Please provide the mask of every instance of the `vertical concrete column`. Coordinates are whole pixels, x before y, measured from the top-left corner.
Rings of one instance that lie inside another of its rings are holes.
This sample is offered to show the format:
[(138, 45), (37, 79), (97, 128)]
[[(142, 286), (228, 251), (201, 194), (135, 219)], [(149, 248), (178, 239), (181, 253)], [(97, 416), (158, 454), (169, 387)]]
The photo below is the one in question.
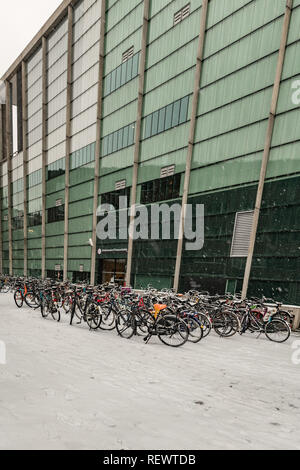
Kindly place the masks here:
[(150, 4), (150, 0), (144, 0), (143, 26), (142, 33), (141, 55), (140, 64), (139, 76), (138, 95), (137, 116), (135, 130), (135, 140), (134, 157), (132, 178), (131, 199), (131, 204), (132, 210), (130, 216), (130, 225), (128, 245), (128, 257), (127, 261), (126, 284), (128, 286), (130, 285), (133, 250), (133, 236), (132, 229), (134, 221), (134, 211), (136, 204), (138, 173), (140, 155), (141, 133), (142, 115), (143, 111), (144, 93), (145, 72), (148, 35), (149, 24)]
[(42, 39), (42, 264), (41, 262), (42, 279), (46, 278), (46, 178), (47, 156), (47, 90), (47, 41), (44, 36)]
[(266, 175), (270, 154), (276, 114), (282, 74), (286, 50), (290, 23), (293, 4), (293, 0), (287, 0), (283, 24), (281, 40), (278, 58), (275, 78), (274, 82), (268, 126), (265, 141), (264, 151), (262, 161), (259, 181), (256, 198), (252, 228), (251, 232), (249, 250), (245, 270), (242, 293), (242, 298), (246, 299), (248, 290), (253, 258), (256, 239), (261, 207)]
[[(3, 125), (4, 119), (3, 115), (4, 109), (3, 104), (2, 106), (0, 102), (0, 178), (2, 178), (3, 172), (2, 173), (3, 163), (4, 158), (5, 160), (5, 155), (3, 155), (3, 148), (4, 150), (3, 141), (4, 137), (3, 132)], [(2, 229), (2, 203), (1, 199), (2, 195), (2, 188), (0, 187), (1, 194), (0, 195), (0, 274), (4, 273), (3, 272), (3, 248)]]
[(95, 153), (95, 164), (94, 187), (93, 216), (93, 227), (92, 238), (93, 244), (91, 252), (91, 268), (90, 281), (93, 286), (95, 283), (95, 277), (97, 249), (97, 238), (96, 234), (97, 220), (97, 212), (99, 188), (100, 168), (101, 146), (102, 121), (103, 87), (104, 62), (105, 52), (105, 41), (106, 19), (106, 0), (101, 0), (100, 38), (99, 61), (98, 84), (97, 116), (96, 144)]
[(3, 118), (4, 106), (0, 103), (0, 162), (2, 162), (6, 157), (5, 153), (4, 155), (3, 153), (4, 147), (3, 143), (4, 139), (3, 130), (3, 125), (5, 121), (4, 116)]
[(181, 213), (179, 237), (177, 249), (177, 253), (173, 288), (177, 291), (179, 286), (179, 282), (182, 257), (185, 222), (185, 207), (187, 203), (190, 183), (190, 179), (192, 160), (194, 147), (195, 129), (196, 131), (197, 114), (200, 90), (204, 48), (206, 33), (206, 28), (208, 13), (208, 6), (209, 0), (202, 0), (201, 18), (200, 29), (198, 44), (197, 60), (193, 96), (191, 116), (189, 136), (187, 156), (186, 159), (186, 164), (184, 184)]
[(71, 111), (72, 89), (72, 70), (73, 48), (73, 8), (70, 4), (68, 7), (68, 44), (67, 67), (67, 93), (66, 116), (66, 143), (65, 166), (65, 209), (64, 232), (64, 256), (63, 279), (67, 281), (68, 271), (68, 247), (69, 215), (69, 201), (70, 179), (70, 164), (71, 142)]
[(8, 182), (8, 224), (9, 246), (9, 274), (12, 275), (13, 273), (13, 256), (12, 223), (12, 166), (12, 123), (11, 100), (11, 85), (9, 81), (6, 81), (6, 144), (7, 160)]
[(28, 166), (28, 153), (27, 130), (27, 69), (26, 64), (23, 60), (22, 65), (22, 122), (23, 144), (23, 173), (24, 195), (24, 276), (26, 277), (28, 274), (28, 210), (27, 184)]

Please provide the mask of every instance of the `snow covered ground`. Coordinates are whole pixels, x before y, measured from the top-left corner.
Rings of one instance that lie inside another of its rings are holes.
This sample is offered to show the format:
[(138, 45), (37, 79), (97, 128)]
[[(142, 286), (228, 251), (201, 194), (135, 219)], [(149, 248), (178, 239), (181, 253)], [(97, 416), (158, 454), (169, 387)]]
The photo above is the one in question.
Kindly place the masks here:
[(214, 334), (197, 345), (188, 344), (179, 349), (168, 348), (155, 339), (145, 346), (140, 337), (129, 341), (119, 338), (115, 332), (91, 332), (84, 326), (69, 327), (65, 315), (60, 323), (42, 319), (39, 312), (26, 309), (19, 310), (14, 306), (12, 295), (0, 295), (0, 339), (6, 343), (7, 365), (0, 365), (0, 449), (235, 449), (300, 449), (300, 366), (292, 363), (292, 343), (298, 338), (292, 337), (287, 344), (276, 345), (261, 337), (250, 336), (221, 339)]

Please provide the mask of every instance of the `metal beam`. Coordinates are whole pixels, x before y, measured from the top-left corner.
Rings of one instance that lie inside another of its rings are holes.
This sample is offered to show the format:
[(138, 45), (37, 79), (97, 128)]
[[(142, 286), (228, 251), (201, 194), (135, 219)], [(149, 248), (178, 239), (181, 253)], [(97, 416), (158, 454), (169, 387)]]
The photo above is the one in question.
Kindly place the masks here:
[(284, 17), (282, 33), (277, 65), (270, 110), (268, 125), (265, 141), (264, 151), (262, 161), (258, 188), (256, 198), (252, 228), (250, 238), (250, 242), (243, 283), (242, 296), (244, 300), (247, 296), (252, 265), (257, 232), (261, 208), (265, 181), (269, 159), (272, 141), (276, 113), (277, 109), (280, 86), (285, 56), (293, 3), (293, 0), (286, 0), (286, 8)]
[(130, 202), (132, 209), (130, 217), (130, 225), (128, 245), (128, 257), (127, 261), (126, 284), (128, 286), (130, 285), (133, 250), (133, 236), (132, 229), (134, 222), (134, 209), (136, 205), (138, 175), (138, 171), (140, 155), (141, 131), (142, 115), (143, 111), (144, 93), (145, 71), (149, 22), (150, 4), (150, 0), (144, 0), (143, 26), (142, 33), (141, 55), (139, 75), (138, 97), (137, 116), (135, 130), (135, 141), (134, 156), (131, 193), (131, 202)]
[(46, 276), (46, 178), (47, 156), (47, 89), (47, 40), (44, 36), (42, 39), (42, 260), (41, 264), (42, 278), (43, 280)]
[(27, 130), (27, 85), (26, 64), (23, 60), (22, 65), (22, 122), (23, 144), (23, 165), (24, 205), (24, 219), (23, 217), (24, 225), (24, 276), (26, 277), (28, 273), (28, 214), (27, 216), (28, 210), (27, 181), (28, 169), (28, 153)]
[(95, 285), (96, 258), (97, 254), (97, 238), (96, 234), (97, 220), (97, 213), (99, 194), (100, 163), (101, 153), (101, 140), (102, 126), (103, 92), (104, 59), (105, 55), (105, 41), (106, 19), (106, 0), (102, 0), (101, 5), (100, 34), (99, 64), (98, 79), (98, 88), (97, 111), (96, 147), (95, 148), (95, 164), (94, 187), (93, 216), (92, 240), (93, 244), (91, 251), (91, 268), (90, 279), (91, 285)]
[(209, 0), (203, 0), (202, 4), (200, 30), (198, 42), (197, 61), (196, 67), (194, 87), (192, 107), (187, 155), (186, 160), (186, 164), (184, 184), (180, 222), (179, 237), (177, 249), (177, 253), (173, 288), (177, 291), (179, 286), (180, 272), (182, 259), (183, 243), (185, 223), (185, 207), (187, 203), (190, 183), (190, 178), (195, 136), (197, 114), (201, 82), (201, 78), (205, 40), (207, 19), (208, 15), (208, 6)]
[(9, 246), (9, 274), (12, 275), (13, 273), (13, 249), (12, 242), (13, 244), (12, 235), (12, 193), (11, 189), (12, 177), (12, 128), (11, 99), (11, 83), (8, 81), (6, 81), (6, 137), (7, 164), (8, 182), (8, 224)]
[(71, 142), (71, 111), (72, 89), (72, 70), (73, 48), (73, 8), (70, 4), (68, 7), (68, 40), (67, 63), (67, 92), (66, 115), (66, 143), (65, 166), (65, 204), (64, 237), (64, 258), (63, 277), (64, 281), (67, 280), (68, 274), (68, 247), (69, 213), (69, 202), (70, 180), (70, 164)]

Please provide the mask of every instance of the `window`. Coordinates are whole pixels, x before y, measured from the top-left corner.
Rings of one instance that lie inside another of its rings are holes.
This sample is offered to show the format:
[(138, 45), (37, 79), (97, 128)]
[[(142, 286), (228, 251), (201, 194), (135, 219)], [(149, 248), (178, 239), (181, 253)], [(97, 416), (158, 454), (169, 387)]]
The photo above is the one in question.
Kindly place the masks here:
[(65, 174), (65, 158), (61, 158), (63, 159), (58, 160), (55, 162), (48, 165), (47, 179), (50, 180), (57, 177)]
[(38, 212), (30, 213), (28, 214), (27, 223), (28, 223), (28, 227), (30, 227), (42, 225), (42, 211), (36, 211)]
[(93, 143), (89, 145), (79, 150), (78, 150), (71, 154), (70, 159), (70, 169), (72, 170), (78, 168), (94, 161), (95, 159), (95, 143)]
[(159, 111), (157, 111), (153, 113), (152, 118), (152, 127), (151, 134), (154, 135), (158, 133), (158, 123), (159, 115)]
[(91, 273), (87, 272), (75, 271), (77, 272), (73, 272), (72, 281), (72, 282), (76, 283), (77, 282), (82, 282), (89, 283), (90, 279), (90, 274)]
[(27, 180), (27, 187), (30, 188), (31, 188), (42, 183), (42, 170), (40, 169), (28, 175)]
[(180, 193), (181, 174), (177, 174), (169, 177), (159, 179), (142, 184), (141, 193), (141, 204), (149, 204), (161, 201), (178, 198)]
[(178, 24), (190, 15), (190, 3), (188, 4), (180, 10), (174, 14), (174, 26)]
[(50, 279), (58, 279), (58, 280), (62, 279), (62, 272), (61, 267), (60, 265), (60, 270), (47, 270), (47, 278)]
[(12, 225), (13, 229), (17, 230), (18, 229), (23, 229), (24, 227), (24, 217), (25, 216), (21, 215), (12, 218)]
[(189, 102), (189, 95), (181, 100), (180, 113), (179, 120), (179, 124), (185, 123), (187, 121)]
[(165, 124), (166, 112), (166, 108), (164, 108), (159, 111), (159, 112), (158, 133), (163, 132)]
[(146, 139), (184, 123), (188, 120), (188, 116), (189, 102), (190, 96), (187, 96), (174, 102), (160, 109), (145, 117), (143, 121), (143, 139)]
[(128, 50), (123, 53), (122, 57), (122, 61), (123, 63), (127, 61), (133, 57), (134, 52), (134, 48), (132, 45), (132, 47), (128, 49)]
[(250, 239), (253, 221), (254, 211), (249, 211), (245, 212), (240, 212), (236, 214), (235, 224), (233, 237), (231, 251), (231, 257), (247, 257), (250, 244)]
[(173, 108), (173, 104), (171, 104), (166, 107), (166, 113), (165, 126), (164, 130), (167, 130), (171, 128), (172, 124), (172, 118)]
[(124, 54), (127, 54), (126, 58), (121, 65), (112, 71), (105, 77), (104, 82), (104, 96), (107, 96), (124, 85), (130, 81), (138, 75), (139, 67), (140, 51), (133, 56), (133, 47), (132, 50), (132, 54), (128, 51)]
[(23, 150), (23, 128), (22, 105), (22, 76), (21, 69), (20, 69), (12, 79), (10, 84), (11, 102), (11, 137), (12, 151), (13, 155), (16, 155)]
[(135, 128), (135, 123), (133, 123), (112, 133), (102, 138), (102, 158), (110, 154), (123, 149), (134, 144)]
[(48, 212), (48, 223), (51, 223), (60, 221), (64, 221), (64, 205), (60, 205), (62, 206), (59, 206), (48, 209), (47, 214)]
[[(128, 187), (129, 188), (124, 188), (119, 190), (107, 193), (102, 195), (101, 200), (101, 204), (107, 204), (111, 205), (116, 209), (114, 210), (119, 210), (119, 197), (123, 196), (127, 197), (127, 205), (129, 205), (130, 193), (130, 188)], [(118, 182), (121, 183), (123, 182)]]
[(179, 125), (179, 118), (180, 112), (181, 100), (175, 102), (173, 106), (172, 124), (172, 127), (175, 127)]

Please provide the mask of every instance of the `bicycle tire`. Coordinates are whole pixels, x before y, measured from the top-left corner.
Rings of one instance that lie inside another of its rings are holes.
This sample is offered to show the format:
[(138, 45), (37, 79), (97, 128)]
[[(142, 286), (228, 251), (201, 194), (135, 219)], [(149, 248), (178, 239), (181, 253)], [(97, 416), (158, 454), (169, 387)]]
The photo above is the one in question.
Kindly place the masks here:
[(122, 338), (129, 339), (133, 336), (136, 330), (136, 325), (134, 317), (132, 315), (131, 311), (127, 310), (123, 310), (119, 312), (118, 313), (116, 320), (116, 329), (118, 333)]
[(198, 319), (201, 323), (203, 331), (203, 339), (207, 337), (211, 332), (212, 328), (212, 323), (209, 317), (203, 313), (201, 313), (197, 312), (197, 317)]
[(40, 300), (39, 296), (30, 292), (28, 292), (25, 296), (24, 300), (25, 300), (26, 305), (30, 308), (38, 308), (40, 305)]
[(202, 340), (203, 336), (203, 330), (201, 322), (195, 318), (191, 317), (193, 316), (189, 316), (184, 318), (183, 319), (183, 320), (186, 324), (188, 328), (189, 332), (189, 334), (188, 341), (193, 343), (196, 344)]
[(14, 299), (15, 303), (18, 308), (22, 308), (24, 301), (23, 295), (21, 291), (17, 290), (18, 291), (15, 291), (14, 295)]
[(228, 338), (234, 336), (240, 329), (240, 322), (236, 314), (229, 312), (220, 312), (214, 317), (213, 322), (213, 329), (220, 337), (224, 337)]
[[(158, 337), (162, 343), (168, 346), (173, 347), (180, 347), (184, 345), (188, 341), (189, 333), (188, 328), (184, 321), (180, 319), (174, 315), (162, 315), (158, 320), (155, 327)], [(175, 335), (176, 333), (177, 343), (171, 343), (171, 339), (175, 339)]]
[[(287, 323), (285, 321), (278, 318), (275, 318), (265, 324), (265, 334), (268, 339), (273, 342), (279, 343), (283, 343), (287, 341), (289, 338), (291, 333), (291, 329)], [(284, 335), (280, 336), (280, 339), (276, 339), (275, 335), (281, 333)]]
[(86, 316), (86, 320), (87, 324), (91, 330), (96, 330), (99, 328), (102, 321), (102, 314), (99, 307), (97, 303), (91, 302), (87, 309)]
[(105, 306), (100, 306), (100, 307), (102, 314), (102, 320), (99, 326), (99, 329), (106, 331), (111, 331), (115, 329), (116, 327), (116, 313), (112, 306), (104, 305)]

